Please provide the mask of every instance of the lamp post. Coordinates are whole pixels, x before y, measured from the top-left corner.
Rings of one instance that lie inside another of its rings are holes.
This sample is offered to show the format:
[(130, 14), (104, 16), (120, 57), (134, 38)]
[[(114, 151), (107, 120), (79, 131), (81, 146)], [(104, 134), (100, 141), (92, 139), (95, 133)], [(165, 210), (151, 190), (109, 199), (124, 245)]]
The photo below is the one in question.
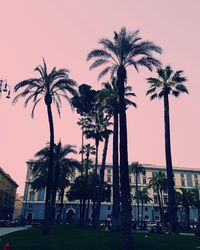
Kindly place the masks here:
[(4, 92), (7, 93), (6, 98), (8, 98), (9, 100), (10, 96), (11, 90), (9, 85), (7, 84), (7, 80), (0, 80), (0, 96), (1, 98), (1, 94)]

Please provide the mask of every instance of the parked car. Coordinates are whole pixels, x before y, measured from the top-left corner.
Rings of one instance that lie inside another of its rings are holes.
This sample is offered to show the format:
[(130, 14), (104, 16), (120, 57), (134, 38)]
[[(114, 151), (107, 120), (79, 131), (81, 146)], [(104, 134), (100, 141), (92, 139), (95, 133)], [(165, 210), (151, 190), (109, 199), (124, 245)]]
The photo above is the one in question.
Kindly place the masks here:
[(149, 231), (155, 231), (157, 228), (157, 223), (155, 222), (147, 222), (147, 227), (145, 228)]

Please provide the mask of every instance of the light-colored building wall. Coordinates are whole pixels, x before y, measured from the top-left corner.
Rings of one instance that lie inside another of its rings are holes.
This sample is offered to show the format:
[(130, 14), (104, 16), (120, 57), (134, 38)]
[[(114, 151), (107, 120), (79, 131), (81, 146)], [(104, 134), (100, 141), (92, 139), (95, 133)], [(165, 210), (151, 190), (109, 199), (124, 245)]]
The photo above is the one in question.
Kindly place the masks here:
[[(34, 177), (31, 172), (31, 166), (28, 162), (26, 183), (25, 187), (23, 205), (23, 215), (27, 218), (28, 214), (32, 214), (32, 219), (37, 220), (43, 219), (44, 213), (45, 190), (40, 191), (36, 193), (31, 187), (31, 182)], [(174, 167), (174, 173), (175, 187), (177, 192), (180, 187), (189, 188), (198, 188), (200, 183), (200, 169), (182, 168)], [(160, 216), (159, 212), (157, 196), (153, 189), (149, 189), (149, 194), (152, 200), (149, 204), (144, 204), (144, 220), (158, 221), (160, 220)], [(162, 171), (166, 173), (165, 167), (147, 164), (143, 164), (146, 170), (146, 176), (140, 175), (139, 178), (138, 185), (140, 189), (146, 188), (153, 173), (153, 172)], [(64, 219), (68, 210), (71, 209), (73, 210), (77, 219), (78, 217), (79, 205), (78, 201), (70, 202), (68, 201), (66, 196), (64, 196), (64, 205), (63, 214), (62, 218)], [(112, 207), (112, 194), (111, 196), (111, 202), (103, 202), (101, 210), (101, 219), (105, 220), (107, 216), (111, 215)], [(105, 180), (112, 186), (112, 165), (107, 165), (105, 172)], [(130, 178), (131, 194), (134, 195), (135, 193), (135, 176), (132, 174), (130, 174)], [(133, 220), (136, 220), (137, 216), (136, 205), (136, 201), (132, 200), (132, 210)], [(163, 202), (165, 210), (167, 210), (167, 193), (163, 193)], [(192, 208), (191, 215), (191, 221), (197, 221), (197, 214)], [(56, 211), (59, 212), (59, 197), (57, 194), (57, 206)], [(70, 189), (66, 188), (65, 193)], [(78, 170), (75, 175), (78, 176)], [(140, 217), (141, 215), (141, 206), (140, 208)], [(91, 215), (91, 207), (90, 209), (90, 217)]]

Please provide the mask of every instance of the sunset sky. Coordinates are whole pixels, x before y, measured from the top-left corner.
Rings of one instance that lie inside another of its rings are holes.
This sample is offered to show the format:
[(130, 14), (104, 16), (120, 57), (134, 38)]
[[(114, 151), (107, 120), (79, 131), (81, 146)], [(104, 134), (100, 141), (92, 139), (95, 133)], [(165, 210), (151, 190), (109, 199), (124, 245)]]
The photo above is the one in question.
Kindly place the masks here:
[[(118, 31), (122, 26), (126, 26), (128, 30), (133, 31), (139, 29), (141, 38), (152, 41), (163, 48), (163, 54), (158, 57), (162, 62), (164, 66), (169, 64), (176, 70), (184, 70), (184, 74), (188, 79), (187, 84), (189, 95), (184, 94), (178, 99), (170, 98), (171, 124), (171, 133), (173, 165), (183, 167), (200, 168), (200, 79), (199, 75), (200, 69), (199, 63), (200, 57), (200, 31), (199, 27), (200, 19), (200, 0), (194, 0), (189, 1), (183, 0), (122, 0), (103, 0), (99, 1), (91, 0), (0, 0), (0, 78), (7, 79), (12, 89), (19, 81), (32, 77), (38, 77), (37, 73), (33, 71), (34, 67), (42, 63), (42, 57), (46, 60), (48, 67), (66, 68), (70, 70), (70, 77), (76, 80), (78, 84), (87, 83), (97, 89), (101, 88), (101, 82), (109, 79), (108, 75), (101, 81), (97, 81), (98, 70), (89, 71), (89, 65), (86, 61), (87, 54), (93, 49), (98, 47), (98, 40), (103, 37), (113, 39), (113, 31)], [(49, 141), (49, 129), (45, 104), (41, 103), (36, 109), (35, 118), (31, 120), (31, 105), (25, 110), (22, 99), (17, 105), (12, 105), (12, 99), (6, 99), (4, 93), (0, 100), (0, 166), (19, 184), (18, 193), (23, 194), (26, 169), (26, 161), (33, 158), (34, 153), (42, 147)], [(145, 79), (151, 76), (155, 76), (155, 72), (150, 72), (142, 68), (139, 74), (133, 69), (128, 71), (128, 82), (133, 88), (137, 96), (135, 100), (138, 106), (136, 110), (132, 108), (127, 113), (128, 125), (129, 161), (139, 161), (143, 163), (150, 163), (160, 165), (165, 165), (164, 142), (163, 103), (160, 99), (151, 103), (145, 95), (148, 85)], [(80, 148), (81, 144), (81, 131), (77, 124), (78, 115), (72, 112), (68, 104), (63, 99), (62, 119), (54, 111), (55, 133), (56, 142), (61, 138), (63, 144), (73, 144)], [(111, 162), (111, 144), (109, 150), (108, 162)], [(12, 91), (11, 96), (16, 96)]]

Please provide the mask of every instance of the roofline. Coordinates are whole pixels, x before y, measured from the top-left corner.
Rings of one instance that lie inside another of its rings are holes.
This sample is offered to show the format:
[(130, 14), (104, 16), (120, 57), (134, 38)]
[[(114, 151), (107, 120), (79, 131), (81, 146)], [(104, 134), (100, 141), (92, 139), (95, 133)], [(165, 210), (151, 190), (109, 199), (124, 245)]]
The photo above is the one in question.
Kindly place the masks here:
[(14, 184), (17, 188), (18, 186), (18, 185), (11, 177), (8, 173), (6, 173), (0, 166), (0, 173), (1, 173), (8, 179), (13, 183), (11, 184)]
[[(173, 170), (178, 171), (184, 171), (189, 172), (187, 171), (191, 172), (189, 171), (196, 172), (200, 172), (200, 168), (196, 168), (184, 167), (175, 166), (174, 165)], [(166, 170), (166, 166), (157, 165), (155, 164), (141, 163), (145, 168), (154, 169), (152, 168), (157, 169), (159, 169)], [(30, 163), (35, 161), (31, 160), (30, 160), (26, 162), (28, 167), (29, 165), (30, 167)], [(112, 167), (112, 163), (106, 163), (106, 167)], [(100, 164), (99, 166), (101, 166)]]

